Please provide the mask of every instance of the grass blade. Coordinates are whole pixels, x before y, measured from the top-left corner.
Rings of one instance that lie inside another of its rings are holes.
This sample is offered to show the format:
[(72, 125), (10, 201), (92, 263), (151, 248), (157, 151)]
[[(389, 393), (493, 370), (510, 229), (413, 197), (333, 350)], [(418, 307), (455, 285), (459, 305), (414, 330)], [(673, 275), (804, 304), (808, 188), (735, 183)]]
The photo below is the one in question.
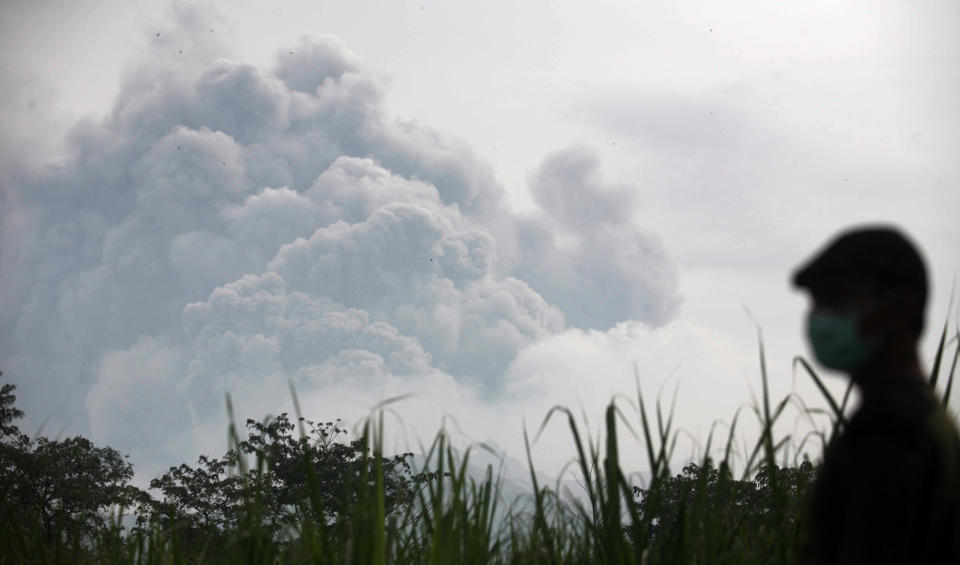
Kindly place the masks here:
[(931, 388), (935, 389), (938, 381), (943, 352), (945, 347), (949, 319), (944, 324), (943, 330), (939, 341), (930, 376), (928, 380)]
[(841, 407), (837, 404), (835, 400), (820, 378), (809, 363), (802, 356), (796, 356), (793, 360), (793, 367), (796, 371), (796, 365), (800, 364), (809, 375), (829, 405), (834, 415), (835, 419), (845, 425), (845, 419)]

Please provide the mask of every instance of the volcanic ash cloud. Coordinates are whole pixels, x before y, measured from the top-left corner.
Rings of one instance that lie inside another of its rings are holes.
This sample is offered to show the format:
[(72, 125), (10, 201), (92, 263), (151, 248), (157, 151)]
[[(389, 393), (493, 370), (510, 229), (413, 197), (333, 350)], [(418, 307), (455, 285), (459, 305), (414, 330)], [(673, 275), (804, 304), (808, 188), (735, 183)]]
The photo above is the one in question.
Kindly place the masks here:
[(200, 21), (186, 8), (179, 15), (177, 36), (198, 45), (188, 59), (160, 42), (128, 70), (109, 116), (77, 122), (67, 139), (70, 157), (34, 172), (17, 171), (4, 193), (0, 221), (4, 244), (0, 252), (0, 367), (19, 385), (19, 399), (35, 425), (52, 412), (73, 417), (70, 425), (135, 456), (164, 462), (194, 448), (190, 431), (224, 426), (223, 393), (232, 392), (243, 412), (257, 418), (286, 406), (288, 378), (308, 394), (365, 394), (364, 403), (389, 390), (437, 390), (475, 402), (494, 402), (502, 393), (508, 368), (524, 348), (574, 327), (605, 330), (626, 319), (657, 327), (670, 321), (679, 303), (676, 270), (657, 238), (633, 225), (626, 210), (634, 204), (627, 188), (604, 186), (594, 154), (579, 147), (548, 156), (531, 179), (540, 212), (522, 215), (510, 210), (490, 168), (462, 142), (411, 121), (389, 120), (384, 115), (385, 88), (336, 37), (307, 38), (278, 52), (271, 70), (223, 56), (225, 49), (199, 43)]

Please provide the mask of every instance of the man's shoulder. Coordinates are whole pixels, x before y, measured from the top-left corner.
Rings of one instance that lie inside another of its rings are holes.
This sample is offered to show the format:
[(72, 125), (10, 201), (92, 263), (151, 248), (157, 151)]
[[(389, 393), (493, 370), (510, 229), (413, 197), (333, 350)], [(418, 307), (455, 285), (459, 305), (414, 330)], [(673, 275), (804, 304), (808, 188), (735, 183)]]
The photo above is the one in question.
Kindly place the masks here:
[(939, 404), (935, 409), (930, 412), (924, 421), (924, 436), (932, 443), (932, 448), (936, 451), (940, 464), (947, 466), (960, 479), (960, 435), (955, 419)]
[(929, 388), (924, 385), (920, 387), (909, 387), (884, 396), (878, 396), (865, 401), (849, 421), (845, 429), (826, 453), (826, 458), (841, 464), (870, 464), (877, 459), (889, 461), (900, 458), (909, 458), (919, 465), (928, 460), (936, 464), (941, 464), (956, 460), (960, 466), (960, 437), (955, 423)]
[(933, 393), (927, 387), (921, 390), (911, 389), (899, 396), (875, 399), (861, 408), (851, 419), (846, 429), (831, 450), (835, 459), (859, 466), (873, 464), (882, 459), (885, 468), (939, 466), (960, 473), (960, 438), (956, 423)]

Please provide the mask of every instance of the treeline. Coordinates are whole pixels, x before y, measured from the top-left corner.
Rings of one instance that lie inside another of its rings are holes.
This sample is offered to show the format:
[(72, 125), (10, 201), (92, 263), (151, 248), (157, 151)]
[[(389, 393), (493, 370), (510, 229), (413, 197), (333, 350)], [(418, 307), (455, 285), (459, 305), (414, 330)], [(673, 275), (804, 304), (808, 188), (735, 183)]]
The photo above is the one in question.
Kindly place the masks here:
[[(595, 445), (582, 445), (571, 417), (586, 498), (566, 498), (538, 482), (531, 462), (532, 497), (523, 505), (501, 500), (498, 479), (489, 467), (484, 477), (471, 476), (469, 453), (457, 454), (440, 434), (426, 457), (428, 472), (414, 470), (410, 453), (380, 458), (377, 422), (369, 422), (360, 438), (350, 438), (338, 421), (318, 423), (284, 414), (264, 422), (246, 420), (246, 439), (241, 441), (234, 431), (232, 447), (220, 458), (201, 456), (196, 464), (173, 467), (151, 482), (147, 492), (130, 484), (134, 468), (127, 458), (110, 447), (99, 447), (81, 436), (60, 440), (27, 437), (15, 424), (24, 414), (15, 407), (15, 386), (5, 384), (0, 391), (0, 530), (0, 563), (280, 563), (661, 563), (696, 562), (765, 563), (790, 561), (805, 492), (814, 479), (814, 467), (807, 460), (794, 469), (765, 465), (749, 480), (735, 480), (725, 462), (716, 467), (709, 459), (687, 465), (678, 476), (668, 474), (666, 440), (657, 453), (650, 451), (654, 477), (647, 489), (628, 484), (617, 462), (616, 428), (608, 410), (606, 454)], [(669, 430), (658, 439), (669, 440)]]
[[(0, 393), (0, 546), (21, 549), (28, 562), (45, 555), (54, 561), (69, 555), (68, 562), (99, 562), (104, 550), (135, 556), (146, 549), (146, 542), (172, 544), (178, 553), (195, 557), (219, 555), (241, 537), (249, 534), (254, 520), (257, 535), (277, 543), (296, 535), (296, 525), (306, 523), (324, 524), (341, 538), (347, 536), (345, 515), (358, 501), (358, 477), (381, 477), (384, 514), (391, 517), (414, 500), (414, 494), (432, 475), (412, 471), (410, 453), (374, 460), (366, 438), (349, 440), (339, 421), (320, 423), (300, 419), (297, 427), (285, 413), (267, 422), (246, 421), (247, 438), (218, 458), (201, 455), (194, 467), (183, 463), (151, 481), (149, 492), (129, 484), (135, 472), (127, 457), (110, 447), (100, 447), (80, 436), (59, 440), (27, 436), (14, 422), (25, 414), (15, 407), (15, 385), (3, 384)], [(5, 552), (0, 562), (8, 562), (14, 555)]]

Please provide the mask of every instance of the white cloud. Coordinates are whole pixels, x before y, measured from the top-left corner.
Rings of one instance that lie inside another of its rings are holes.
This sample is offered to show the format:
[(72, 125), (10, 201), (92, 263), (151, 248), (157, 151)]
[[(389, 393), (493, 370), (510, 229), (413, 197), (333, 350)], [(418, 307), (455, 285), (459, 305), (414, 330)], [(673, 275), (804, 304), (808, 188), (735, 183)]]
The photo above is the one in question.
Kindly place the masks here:
[(676, 292), (678, 274), (659, 238), (635, 225), (631, 219), (634, 200), (628, 187), (605, 185), (600, 177), (598, 157), (586, 148), (572, 148), (549, 155), (531, 179), (534, 199), (544, 210), (544, 215), (530, 219), (520, 229), (521, 239), (529, 248), (517, 270), (520, 276), (542, 291), (545, 298), (562, 309), (570, 322), (579, 327), (605, 329), (623, 320), (635, 319), (657, 324), (664, 324), (676, 314), (681, 299)]
[[(208, 39), (203, 12), (181, 8), (177, 29), (163, 35), (127, 70), (112, 112), (103, 120), (79, 121), (68, 138), (69, 159), (19, 178), (7, 191), (0, 224), (6, 244), (0, 252), (3, 335), (0, 364), (19, 386), (24, 409), (37, 422), (53, 410), (86, 410), (74, 428), (136, 455), (149, 470), (179, 454), (210, 447), (224, 427), (223, 394), (232, 393), (245, 418), (285, 409), (289, 378), (323, 417), (355, 417), (385, 395), (421, 390), (413, 404), (421, 430), (440, 424), (443, 413), (460, 413), (479, 434), (508, 402), (502, 394), (517, 370), (507, 368), (531, 348), (572, 326), (607, 328), (630, 318), (661, 326), (674, 315), (678, 301), (676, 271), (657, 238), (630, 223), (628, 188), (604, 185), (596, 156), (581, 148), (548, 156), (533, 181), (544, 211), (531, 216), (511, 212), (491, 169), (462, 142), (412, 122), (388, 121), (384, 116), (384, 87), (337, 38), (303, 38), (291, 48), (278, 50), (272, 70), (234, 59), (228, 48)], [(506, 418), (499, 433), (516, 433), (516, 418)]]
[(339, 38), (327, 36), (316, 39), (302, 37), (299, 42), (285, 53), (281, 51), (277, 52), (275, 75), (292, 90), (309, 94), (313, 94), (329, 80), (335, 81), (340, 79), (348, 72), (358, 72), (360, 68), (359, 58), (349, 50)]
[[(112, 444), (123, 446), (141, 457), (133, 461), (148, 466), (150, 471), (182, 454), (182, 446), (174, 444), (175, 438), (190, 431), (191, 424), (185, 401), (193, 391), (186, 390), (181, 376), (187, 369), (187, 352), (163, 338), (143, 337), (127, 350), (105, 352), (101, 358), (97, 383), (86, 396), (85, 403), (92, 433), (98, 438), (110, 438)], [(141, 472), (145, 470), (138, 465), (137, 470)]]

